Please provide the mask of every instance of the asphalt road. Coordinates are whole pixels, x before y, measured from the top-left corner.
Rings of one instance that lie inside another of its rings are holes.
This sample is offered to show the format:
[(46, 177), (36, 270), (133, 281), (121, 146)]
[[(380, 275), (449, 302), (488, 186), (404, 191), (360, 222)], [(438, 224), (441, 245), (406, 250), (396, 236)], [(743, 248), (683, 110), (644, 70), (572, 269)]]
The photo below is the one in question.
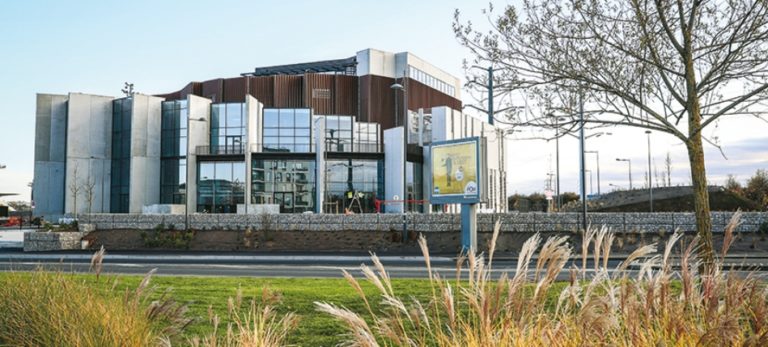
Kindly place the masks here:
[[(356, 276), (362, 276), (359, 266), (363, 263), (371, 265), (369, 258), (362, 255), (311, 255), (307, 254), (261, 255), (187, 254), (134, 254), (108, 254), (104, 262), (103, 272), (114, 274), (144, 274), (153, 269), (157, 269), (157, 275), (182, 276), (280, 277), (285, 278), (342, 278), (342, 268)], [(90, 253), (52, 253), (30, 254), (14, 250), (5, 250), (0, 253), (0, 271), (29, 271), (42, 267), (46, 269), (70, 272), (90, 272)], [(392, 278), (428, 278), (422, 257), (412, 256), (382, 256), (382, 262)], [(729, 259), (730, 265), (740, 265), (732, 271), (742, 277), (753, 271), (768, 271), (768, 259)], [(434, 257), (431, 265), (444, 278), (455, 278), (456, 274), (455, 260), (448, 257)], [(494, 259), (492, 278), (497, 278), (503, 274), (514, 275), (516, 264), (515, 259)], [(608, 269), (616, 268), (623, 259), (615, 257), (608, 262)], [(570, 271), (566, 270), (557, 275), (559, 280), (568, 280)], [(573, 265), (579, 266), (582, 261), (574, 259), (564, 268), (568, 269)], [(461, 276), (467, 277), (466, 265)], [(592, 268), (592, 262), (588, 261), (587, 268)], [(629, 272), (636, 273), (636, 266)], [(531, 266), (536, 266), (533, 260)]]

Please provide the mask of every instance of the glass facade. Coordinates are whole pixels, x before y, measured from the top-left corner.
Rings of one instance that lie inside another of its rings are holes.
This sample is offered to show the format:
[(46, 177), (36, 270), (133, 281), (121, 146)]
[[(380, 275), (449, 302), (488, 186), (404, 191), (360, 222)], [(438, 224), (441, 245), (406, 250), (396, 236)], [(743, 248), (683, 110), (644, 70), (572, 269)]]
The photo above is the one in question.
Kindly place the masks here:
[(376, 213), (374, 199), (384, 199), (384, 160), (358, 159), (335, 159), (326, 161), (326, 203), (325, 212), (332, 213), (343, 212), (346, 207), (355, 213)]
[(380, 151), (379, 132), (380, 128), (378, 123), (356, 122), (354, 124), (355, 131), (353, 136), (354, 146), (354, 152), (367, 152), (372, 153)]
[(204, 213), (235, 213), (237, 204), (244, 204), (245, 180), (245, 162), (221, 161), (214, 162), (200, 162), (198, 169), (197, 196), (197, 211)]
[(263, 115), (263, 136), (262, 140), (264, 152), (291, 152), (306, 153), (311, 152), (311, 114), (310, 109), (265, 109)]
[(130, 180), (131, 118), (133, 101), (132, 98), (117, 99), (113, 101), (112, 126), (112, 149), (110, 195), (110, 213), (129, 213), (129, 184)]
[(408, 115), (408, 143), (413, 144), (419, 144), (419, 123), (422, 123), (421, 127), (422, 129), (422, 143), (426, 144), (431, 143), (432, 137), (432, 115), (429, 113), (424, 113), (422, 118), (419, 116), (418, 112), (414, 112), (409, 110)]
[(161, 128), (161, 166), (160, 189), (160, 204), (181, 204), (185, 203), (186, 188), (186, 162), (187, 140), (187, 124), (188, 120), (187, 103), (185, 99), (180, 101), (167, 101), (162, 103)]
[(316, 188), (315, 161), (311, 159), (295, 159), (283, 160), (260, 159), (252, 161), (252, 202), (256, 204), (279, 204), (281, 213), (299, 213), (307, 211), (315, 211), (315, 196)]
[(240, 154), (244, 153), (246, 130), (245, 126), (246, 120), (245, 103), (221, 103), (211, 105), (210, 145), (210, 154)]
[[(421, 163), (407, 162), (406, 169), (406, 180), (407, 194), (406, 199), (413, 201), (424, 200), (423, 187), (423, 164)], [(424, 204), (415, 202), (411, 202), (407, 204), (406, 210), (412, 212), (425, 212), (423, 208)]]
[(354, 116), (327, 115), (322, 116), (315, 116), (315, 119), (320, 118), (324, 118), (325, 120), (326, 151), (331, 152), (352, 152)]

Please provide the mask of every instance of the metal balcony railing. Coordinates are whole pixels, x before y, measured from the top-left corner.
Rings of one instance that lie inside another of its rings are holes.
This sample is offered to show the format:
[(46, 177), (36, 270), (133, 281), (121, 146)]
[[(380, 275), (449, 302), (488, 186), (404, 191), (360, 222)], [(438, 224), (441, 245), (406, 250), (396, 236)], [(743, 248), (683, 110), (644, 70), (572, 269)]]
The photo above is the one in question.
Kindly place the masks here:
[(234, 145), (207, 146), (196, 146), (196, 155), (240, 155), (244, 154), (245, 150), (245, 146), (240, 144)]
[[(316, 149), (314, 144), (251, 144), (250, 149), (252, 153), (315, 153)], [(381, 144), (375, 143), (348, 143), (340, 144), (330, 143), (326, 145), (326, 152), (337, 153), (382, 153)]]

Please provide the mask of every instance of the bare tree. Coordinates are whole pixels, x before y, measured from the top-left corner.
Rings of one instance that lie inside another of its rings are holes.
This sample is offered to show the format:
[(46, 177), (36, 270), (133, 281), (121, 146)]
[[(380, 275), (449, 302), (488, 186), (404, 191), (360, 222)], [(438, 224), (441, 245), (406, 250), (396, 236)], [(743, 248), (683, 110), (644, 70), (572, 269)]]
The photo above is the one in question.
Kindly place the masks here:
[[(526, 0), (519, 9), (510, 5), (497, 14), (492, 5), (485, 11), (490, 28), (476, 29), (472, 22), (464, 22), (456, 10), (453, 28), (457, 39), (474, 54), (472, 64), (492, 64), (498, 72), (496, 84), (500, 91), (513, 92), (525, 91), (525, 97), (539, 112), (511, 113), (505, 121), (516, 126), (553, 127), (551, 112), (567, 118), (563, 124), (572, 131), (580, 127), (629, 126), (670, 134), (685, 144), (690, 162), (697, 230), (701, 240), (700, 251), (705, 265), (714, 261), (703, 140), (719, 147), (718, 141), (704, 136), (703, 129), (714, 122), (742, 115), (762, 117), (768, 97), (768, 3), (764, 0), (614, 0), (594, 1), (572, 0)], [(579, 121), (579, 105), (584, 107), (585, 124)]]
[(88, 205), (89, 224), (90, 222), (90, 215), (92, 212), (92, 207), (93, 201), (95, 197), (95, 191), (96, 183), (94, 179), (89, 174), (87, 179), (83, 182), (82, 187), (84, 196)]
[(76, 162), (73, 169), (73, 177), (68, 187), (73, 200), (73, 215), (76, 220), (77, 217), (77, 201), (83, 186), (80, 185), (78, 174), (79, 166)]
[(671, 186), (672, 186), (671, 182), (671, 178), (672, 164), (671, 157), (669, 152), (668, 151), (665, 160), (666, 180), (666, 186), (670, 187)]

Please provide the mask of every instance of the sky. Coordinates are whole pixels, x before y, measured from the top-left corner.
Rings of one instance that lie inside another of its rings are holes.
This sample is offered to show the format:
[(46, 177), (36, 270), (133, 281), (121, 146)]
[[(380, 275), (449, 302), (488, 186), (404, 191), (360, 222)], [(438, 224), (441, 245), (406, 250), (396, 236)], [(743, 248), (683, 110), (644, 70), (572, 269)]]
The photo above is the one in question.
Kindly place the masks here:
[[(176, 91), (191, 81), (237, 76), (256, 67), (349, 57), (366, 47), (395, 52), (409, 51), (463, 80), (462, 61), (470, 55), (455, 39), (451, 26), (454, 10), (458, 8), (466, 18), (479, 22), (485, 20), (480, 13), (486, 2), (449, 0), (433, 1), (327, 1), (122, 1), (4, 1), (0, 3), (0, 161), (6, 168), (0, 170), (0, 193), (19, 193), (4, 200), (30, 200), (27, 184), (33, 180), (35, 93), (64, 94), (74, 92), (119, 96), (124, 82), (134, 83), (136, 91), (147, 94)], [(712, 147), (706, 150), (708, 173), (711, 183), (722, 183), (729, 173), (744, 181), (759, 168), (768, 168), (768, 122), (743, 118), (721, 122), (717, 131), (729, 160)], [(612, 135), (589, 138), (586, 149), (600, 151), (601, 188), (603, 192), (614, 188), (610, 184), (626, 188), (629, 184), (626, 162), (615, 162), (616, 156), (632, 159), (633, 186), (640, 186), (647, 167), (647, 138), (642, 130), (612, 129)], [(555, 172), (555, 143), (525, 139), (536, 136), (536, 130), (510, 135), (508, 142), (508, 193), (530, 193), (544, 190), (548, 171)], [(651, 134), (652, 161), (661, 172), (667, 151), (672, 159), (673, 185), (690, 183), (685, 148), (670, 136)], [(578, 142), (566, 137), (560, 143), (561, 191), (578, 191)], [(597, 192), (595, 156), (588, 154), (588, 168), (593, 170), (593, 191)]]

